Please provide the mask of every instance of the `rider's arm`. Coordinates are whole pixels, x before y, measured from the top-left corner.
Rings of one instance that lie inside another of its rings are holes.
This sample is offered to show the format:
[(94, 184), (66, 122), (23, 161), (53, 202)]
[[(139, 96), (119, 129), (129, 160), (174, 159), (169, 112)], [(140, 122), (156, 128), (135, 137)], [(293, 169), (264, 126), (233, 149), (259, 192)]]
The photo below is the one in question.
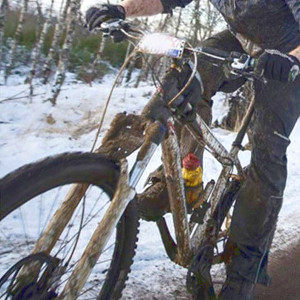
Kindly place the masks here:
[(158, 14), (163, 12), (163, 8), (162, 4), (160, 0), (125, 0), (118, 4), (122, 6), (125, 10), (125, 13), (126, 17), (130, 17), (147, 16)]
[(183, 7), (191, 2), (193, 0), (125, 0), (118, 4), (120, 4), (125, 9), (125, 13), (126, 17), (130, 17), (147, 16), (158, 14), (163, 12), (166, 13), (170, 12), (173, 8), (178, 7)]
[[(299, 30), (300, 28), (300, 1), (298, 0), (285, 0), (285, 1), (289, 7), (292, 12), (295, 19), (299, 26)], [(300, 44), (298, 47), (289, 53), (289, 54), (295, 56), (300, 62)]]
[(285, 0), (285, 1), (289, 7), (293, 14), (295, 19), (298, 22), (299, 26), (300, 29), (300, 1), (298, 0)]
[(298, 47), (294, 49), (294, 50), (289, 53), (291, 55), (292, 55), (298, 59), (300, 63), (300, 46), (298, 46)]

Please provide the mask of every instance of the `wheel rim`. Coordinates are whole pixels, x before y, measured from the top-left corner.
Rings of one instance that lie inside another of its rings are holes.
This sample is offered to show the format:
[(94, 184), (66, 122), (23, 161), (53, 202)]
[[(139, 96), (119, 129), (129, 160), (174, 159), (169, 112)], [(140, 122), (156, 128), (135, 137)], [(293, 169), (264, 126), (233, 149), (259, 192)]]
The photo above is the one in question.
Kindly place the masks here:
[[(59, 187), (36, 197), (9, 215), (1, 221), (0, 238), (1, 242), (0, 263), (0, 277), (4, 275), (9, 268), (20, 261), (21, 258), (28, 257), (31, 253), (36, 241), (61, 203), (69, 189), (70, 185)], [(94, 230), (104, 214), (109, 204), (111, 192), (107, 187), (104, 191), (92, 185), (76, 209), (71, 220), (66, 227), (55, 246), (50, 253), (50, 258), (58, 258), (60, 268), (59, 277), (56, 273), (55, 282), (50, 285), (56, 294), (61, 292), (84, 250)], [(106, 246), (90, 277), (78, 298), (81, 299), (95, 299), (100, 292), (110, 268), (116, 245), (115, 241), (116, 235), (116, 230)], [(0, 299), (5, 299), (5, 290), (7, 287), (7, 283), (0, 286)], [(122, 220), (118, 226), (122, 229)], [(10, 295), (7, 299), (13, 299)]]

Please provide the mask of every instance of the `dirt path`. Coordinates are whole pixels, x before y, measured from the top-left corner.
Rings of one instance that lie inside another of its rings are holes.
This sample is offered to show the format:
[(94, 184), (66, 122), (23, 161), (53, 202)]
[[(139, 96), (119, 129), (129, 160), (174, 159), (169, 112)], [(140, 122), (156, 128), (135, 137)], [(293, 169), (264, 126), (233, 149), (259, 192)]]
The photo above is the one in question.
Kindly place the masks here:
[[(126, 288), (123, 293), (122, 300), (192, 300), (191, 295), (187, 292), (185, 284), (186, 278), (186, 269), (180, 267), (170, 261), (166, 256), (163, 249), (158, 236), (152, 235), (153, 242), (149, 243), (148, 237), (153, 231), (147, 223), (146, 226), (142, 227), (142, 233), (140, 236), (140, 243), (130, 276)], [(272, 277), (272, 283), (270, 287), (257, 286), (255, 300), (300, 300), (300, 242), (292, 246), (295, 239), (300, 233), (299, 215), (290, 217), (295, 221), (287, 228), (281, 226), (277, 231), (273, 244), (269, 272)], [(225, 269), (218, 266), (214, 273), (217, 281), (223, 282), (225, 278)], [(216, 285), (215, 288), (220, 289), (222, 285)], [(287, 251), (284, 245), (290, 245)]]
[[(259, 285), (256, 286), (255, 300), (300, 300), (300, 242), (288, 250), (278, 250), (272, 255), (269, 270), (272, 280), (271, 286), (267, 287)], [(181, 300), (191, 300), (192, 298), (185, 289), (185, 271), (178, 275), (178, 270), (169, 268), (165, 264), (160, 271), (160, 267), (156, 270), (159, 275), (155, 274), (155, 278), (152, 278), (149, 284), (145, 284), (146, 277), (141, 281), (134, 280), (129, 283), (130, 288), (125, 293), (123, 300), (135, 299), (142, 300), (166, 300), (170, 299)]]
[(284, 251), (280, 250), (274, 253), (272, 261), (270, 265), (269, 272), (272, 278), (271, 286), (267, 287), (267, 288), (259, 285), (256, 289), (256, 295), (255, 300), (300, 300), (300, 242), (288, 251)]

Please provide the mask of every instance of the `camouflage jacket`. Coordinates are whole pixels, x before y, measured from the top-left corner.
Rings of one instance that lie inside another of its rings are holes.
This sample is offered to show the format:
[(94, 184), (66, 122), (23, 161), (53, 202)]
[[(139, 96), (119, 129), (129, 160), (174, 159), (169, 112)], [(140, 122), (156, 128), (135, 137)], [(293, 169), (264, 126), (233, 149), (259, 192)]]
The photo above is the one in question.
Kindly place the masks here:
[[(234, 33), (238, 33), (263, 49), (277, 49), (281, 51), (289, 51), (300, 45), (300, 0), (226, 0), (209, 0), (223, 16), (229, 27)], [(193, 1), (191, 0), (161, 0), (166, 12), (167, 11), (179, 6), (183, 7)]]

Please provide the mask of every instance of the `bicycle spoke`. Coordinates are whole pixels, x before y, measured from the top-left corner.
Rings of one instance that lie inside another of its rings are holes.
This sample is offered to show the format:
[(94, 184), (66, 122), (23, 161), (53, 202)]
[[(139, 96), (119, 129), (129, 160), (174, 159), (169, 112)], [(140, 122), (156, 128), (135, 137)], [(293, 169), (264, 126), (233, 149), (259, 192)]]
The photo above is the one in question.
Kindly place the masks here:
[(72, 244), (68, 251), (66, 251), (67, 247), (66, 247), (72, 239), (77, 237), (78, 236), (78, 232), (76, 232), (71, 240), (67, 241), (69, 234), (71, 230), (74, 225), (73, 226), (74, 220), (76, 223), (76, 220), (80, 212), (79, 210), (76, 210), (76, 215), (72, 218), (70, 222), (67, 226), (67, 232), (64, 237), (65, 238), (61, 241), (61, 245), (62, 245), (57, 251), (55, 255), (56, 256), (64, 249), (63, 257), (64, 257), (66, 252), (67, 252), (68, 254), (71, 248), (72, 250), (72, 248), (74, 244)]
[(40, 232), (41, 228), (41, 224), (42, 212), (43, 211), (42, 206), (42, 202), (43, 196), (42, 194), (39, 200), (39, 223), (37, 235), (40, 236), (41, 230)]
[[(3, 236), (4, 236), (6, 241), (8, 241), (8, 242), (12, 247), (14, 250), (16, 247), (14, 243), (13, 245), (13, 243), (9, 237), (5, 234), (1, 228), (0, 227), (0, 231)], [(1, 252), (0, 254), (2, 254)]]
[(23, 231), (25, 236), (26, 244), (28, 244), (28, 237), (27, 233), (25, 229), (25, 223), (21, 207), (19, 208), (19, 212), (21, 220), (23, 227)]
[[(64, 251), (64, 252), (62, 256), (65, 257), (66, 252), (68, 253), (72, 248), (74, 244), (74, 241), (71, 245), (67, 251), (66, 249), (70, 242), (77, 237), (78, 233), (75, 233), (72, 238), (68, 240), (69, 235), (73, 226), (74, 226), (73, 223), (71, 222), (72, 224), (68, 224), (67, 227), (68, 228), (67, 233), (66, 232), (64, 239), (59, 243), (61, 243), (61, 247), (58, 249), (56, 254), (54, 255), (57, 256), (63, 249)], [(78, 211), (75, 217), (75, 219), (76, 219), (78, 215)]]
[[(109, 201), (108, 201), (99, 209), (98, 210), (94, 215), (89, 214), (86, 219), (88, 220), (82, 225), (82, 229), (84, 229), (95, 217), (99, 215), (100, 211), (102, 211), (105, 206), (107, 206), (108, 203), (109, 205)], [(55, 255), (56, 257), (62, 249), (65, 249), (68, 244), (75, 238), (76, 238), (77, 234), (77, 233), (73, 235), (65, 244)], [(89, 220), (88, 217), (89, 216), (91, 216), (90, 218)], [(103, 195), (103, 192), (100, 194)]]
[[(88, 292), (92, 290), (98, 285), (99, 285), (99, 282), (96, 283), (91, 287), (85, 291), (78, 295), (80, 296), (77, 297), (80, 297)], [(96, 298), (92, 298), (90, 299), (94, 299)]]
[(84, 226), (88, 224), (89, 222), (90, 224), (90, 220), (91, 221), (99, 214), (102, 209), (103, 211), (103, 208), (109, 204), (109, 201), (108, 201), (99, 209), (98, 210), (95, 214), (90, 217), (91, 218), (86, 220), (88, 221), (84, 224)]
[(107, 259), (107, 260), (100, 261), (95, 264), (98, 265), (109, 262), (110, 260), (111, 262), (111, 259)]
[(63, 255), (61, 256), (65, 257), (67, 245), (70, 242), (66, 242), (69, 237), (69, 234), (71, 230), (71, 227), (69, 226), (68, 230), (63, 242), (62, 241), (62, 246), (57, 252), (55, 255), (56, 256), (64, 249)]
[(55, 207), (57, 202), (59, 198), (58, 195), (59, 195), (62, 188), (63, 187), (59, 187), (57, 192), (56, 193), (56, 197), (55, 197), (51, 208), (46, 219), (43, 227), (43, 231), (44, 231), (46, 227), (49, 222), (53, 212), (54, 208)]
[(75, 241), (75, 244), (72, 251), (70, 256), (66, 264), (68, 265), (68, 264), (71, 260), (73, 256), (77, 245), (79, 240), (82, 228), (83, 220), (85, 212), (86, 195), (84, 195), (82, 203), (82, 213), (80, 222), (79, 226), (79, 230), (77, 234), (77, 237)]
[(115, 243), (112, 244), (106, 248), (102, 251), (102, 254), (109, 250), (109, 249), (115, 245)]
[[(94, 204), (92, 208), (87, 216), (87, 220), (88, 220), (92, 213), (92, 212), (96, 206), (99, 200), (103, 195), (103, 191), (101, 191), (100, 195), (95, 199)], [(103, 206), (101, 209), (104, 207), (105, 207), (105, 205), (110, 201), (107, 201)]]

